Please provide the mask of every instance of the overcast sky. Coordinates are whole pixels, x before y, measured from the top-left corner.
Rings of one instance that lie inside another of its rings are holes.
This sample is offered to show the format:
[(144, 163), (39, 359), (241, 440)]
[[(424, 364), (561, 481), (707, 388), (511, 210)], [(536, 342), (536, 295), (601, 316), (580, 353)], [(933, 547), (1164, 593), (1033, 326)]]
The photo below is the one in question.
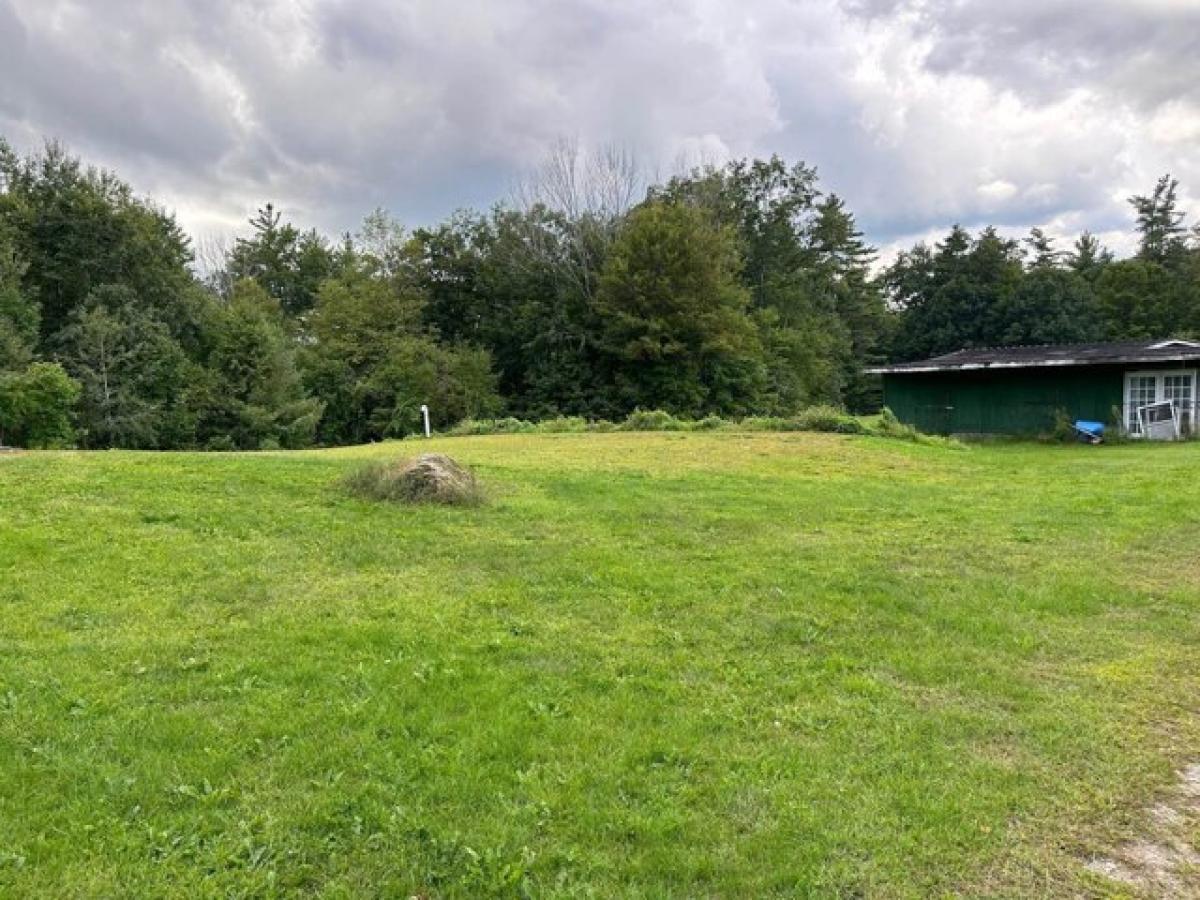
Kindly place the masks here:
[(676, 160), (778, 154), (817, 166), (824, 189), (843, 194), (873, 242), (892, 247), (944, 231), (952, 223), (1042, 227), (1066, 235), (1088, 227), (1125, 251), (1130, 218), (1124, 199), (1168, 170), (1181, 180), (1186, 202), (1200, 211), (1200, 0), (482, 0), (0, 0), (0, 133), (24, 150), (53, 135), (171, 207), (194, 235), (240, 229), (255, 206), (272, 199), (296, 222), (334, 232), (351, 228), (371, 209), (382, 205), (411, 226), (433, 222), (462, 206), (483, 207), (507, 195), (522, 169), (558, 138), (625, 145), (651, 166), (668, 171)]

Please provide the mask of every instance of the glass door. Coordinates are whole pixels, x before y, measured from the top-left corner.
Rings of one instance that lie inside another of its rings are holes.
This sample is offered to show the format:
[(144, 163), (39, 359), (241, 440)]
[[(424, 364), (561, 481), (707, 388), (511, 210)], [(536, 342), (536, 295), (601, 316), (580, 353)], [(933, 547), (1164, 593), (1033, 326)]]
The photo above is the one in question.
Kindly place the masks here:
[(1182, 434), (1191, 434), (1197, 417), (1196, 370), (1174, 370), (1170, 371), (1151, 371), (1126, 373), (1125, 380), (1124, 413), (1123, 417), (1126, 430), (1132, 436), (1142, 436), (1142, 425), (1139, 414), (1139, 409), (1157, 403), (1171, 402)]
[(1131, 374), (1126, 377), (1125, 421), (1126, 429), (1130, 435), (1141, 435), (1141, 426), (1139, 411), (1142, 407), (1152, 404), (1157, 401), (1157, 377), (1152, 374)]
[(1181, 433), (1191, 435), (1195, 409), (1194, 373), (1173, 373), (1163, 375), (1162, 391), (1161, 400), (1171, 402), (1178, 417)]

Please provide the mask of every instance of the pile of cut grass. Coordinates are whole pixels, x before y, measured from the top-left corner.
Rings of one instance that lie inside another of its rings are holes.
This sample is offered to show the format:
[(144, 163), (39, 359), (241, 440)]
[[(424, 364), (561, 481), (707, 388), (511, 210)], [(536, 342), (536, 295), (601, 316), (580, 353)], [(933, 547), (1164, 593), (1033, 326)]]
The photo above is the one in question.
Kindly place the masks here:
[(353, 495), (365, 499), (413, 504), (432, 504), (448, 506), (478, 506), (484, 501), (483, 490), (474, 474), (444, 454), (423, 454), (415, 458), (386, 461), (371, 461), (357, 467), (344, 477), (343, 484), (346, 490)]

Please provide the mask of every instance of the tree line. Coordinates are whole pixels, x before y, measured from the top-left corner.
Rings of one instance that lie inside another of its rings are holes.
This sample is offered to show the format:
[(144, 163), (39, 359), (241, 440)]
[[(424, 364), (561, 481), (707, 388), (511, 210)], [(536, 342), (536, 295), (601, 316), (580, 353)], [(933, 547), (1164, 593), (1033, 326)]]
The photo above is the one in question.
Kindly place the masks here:
[(919, 358), (964, 347), (1104, 341), (1146, 338), (1200, 336), (1200, 224), (1188, 230), (1178, 203), (1178, 181), (1164, 175), (1149, 194), (1129, 198), (1135, 216), (1139, 243), (1134, 257), (1118, 260), (1086, 231), (1065, 251), (1037, 227), (1022, 241), (1006, 239), (989, 227), (974, 236), (958, 226), (933, 247), (920, 245), (904, 253), (878, 277), (892, 307), (891, 353), (901, 359)]
[(1200, 251), (1177, 206), (1177, 184), (1165, 177), (1148, 196), (1132, 198), (1141, 240), (1137, 256), (1118, 261), (1086, 233), (1065, 253), (1036, 228), (1024, 242), (956, 227), (933, 247), (918, 245), (883, 270), (841, 198), (821, 192), (815, 170), (774, 157), (700, 168), (649, 184), (629, 156), (612, 150), (589, 154), (561, 143), (511, 201), (485, 211), (463, 211), (434, 226), (406, 230), (383, 210), (370, 214), (356, 232), (334, 239), (293, 225), (269, 204), (255, 214), (247, 235), (226, 246), (194, 247), (170, 213), (129, 189), (115, 174), (86, 166), (56, 143), (23, 158), (0, 140), (0, 442), (28, 446), (247, 449), (354, 443), (404, 436), (420, 428), (420, 405), (429, 404), (437, 427), (501, 413), (534, 420), (563, 415), (617, 419), (636, 409), (662, 409), (680, 417), (786, 415), (820, 402), (863, 411), (878, 406), (878, 384), (862, 370), (887, 358), (912, 358), (980, 344), (1057, 342), (1200, 333)]

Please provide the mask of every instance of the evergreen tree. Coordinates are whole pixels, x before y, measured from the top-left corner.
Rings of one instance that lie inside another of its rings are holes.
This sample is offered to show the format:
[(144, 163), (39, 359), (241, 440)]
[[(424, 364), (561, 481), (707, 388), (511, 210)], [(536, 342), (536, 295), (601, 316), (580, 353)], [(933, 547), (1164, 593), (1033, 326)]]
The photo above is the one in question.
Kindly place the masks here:
[(254, 280), (277, 302), (285, 313), (291, 316), (301, 315), (313, 306), (321, 283), (336, 270), (336, 256), (324, 239), (314, 231), (301, 232), (289, 223), (282, 222), (282, 214), (269, 202), (250, 219), (253, 236), (238, 239), (227, 263), (229, 283), (249, 279)]
[(1054, 239), (1048, 235), (1039, 227), (1033, 227), (1030, 232), (1029, 236), (1023, 240), (1026, 250), (1029, 268), (1033, 270), (1054, 269), (1061, 265), (1064, 255), (1061, 251), (1056, 250), (1054, 246)]
[(767, 390), (759, 399), (761, 411), (785, 413), (814, 402), (848, 402), (869, 406), (874, 386), (861, 378), (861, 364), (877, 345), (883, 318), (882, 295), (867, 274), (873, 252), (862, 240), (850, 216), (837, 196), (819, 202), (815, 171), (801, 162), (789, 167), (781, 158), (773, 157), (768, 160), (736, 161), (721, 169), (705, 168), (672, 180), (652, 195), (706, 209), (717, 223), (734, 229), (743, 261), (740, 280), (751, 296), (751, 306), (766, 353)]
[(1183, 212), (1178, 209), (1177, 181), (1168, 176), (1162, 176), (1149, 196), (1131, 196), (1140, 238), (1138, 254), (1135, 258), (1107, 264), (1094, 281), (1105, 332), (1112, 339), (1182, 336), (1200, 333), (1200, 282), (1191, 266)]
[(1084, 231), (1075, 242), (1073, 251), (1068, 257), (1068, 266), (1075, 272), (1090, 282), (1094, 282), (1106, 266), (1113, 261), (1112, 253), (1102, 246), (1098, 238), (1089, 231)]
[(305, 392), (297, 364), (295, 350), (277, 301), (255, 282), (243, 279), (234, 286), (230, 301), (215, 323), (214, 346), (207, 365), (210, 371), (207, 395), (203, 399), (198, 429), (200, 442), (215, 449), (242, 449), (295, 448), (311, 445), (323, 405)]
[(81, 384), (79, 407), (80, 439), (86, 447), (121, 447), (154, 449), (189, 446), (194, 435), (194, 416), (186, 403), (186, 390), (195, 370), (165, 324), (127, 288), (107, 286), (94, 290), (84, 305), (73, 310), (57, 341), (58, 353), (65, 367)]
[(817, 205), (809, 240), (816, 254), (816, 281), (829, 291), (838, 329), (836, 344), (839, 348), (841, 398), (852, 410), (877, 408), (880, 398), (877, 381), (862, 374), (868, 364), (882, 361), (886, 311), (882, 292), (870, 273), (876, 252), (864, 241), (852, 215), (839, 197), (831, 194)]
[(1165, 175), (1160, 178), (1149, 196), (1136, 195), (1129, 198), (1129, 203), (1134, 207), (1140, 240), (1138, 255), (1141, 260), (1170, 266), (1179, 261), (1186, 249), (1185, 230), (1183, 223), (1184, 213), (1178, 209), (1177, 194), (1178, 182), (1169, 175)]
[(1000, 314), (1023, 277), (1023, 270), (1016, 242), (1002, 238), (993, 228), (986, 228), (974, 241), (965, 229), (955, 226), (947, 237), (932, 251), (922, 246), (901, 255), (882, 277), (900, 317), (895, 340), (897, 355), (905, 359), (936, 355), (967, 347), (985, 346), (1003, 343), (1007, 327)]

